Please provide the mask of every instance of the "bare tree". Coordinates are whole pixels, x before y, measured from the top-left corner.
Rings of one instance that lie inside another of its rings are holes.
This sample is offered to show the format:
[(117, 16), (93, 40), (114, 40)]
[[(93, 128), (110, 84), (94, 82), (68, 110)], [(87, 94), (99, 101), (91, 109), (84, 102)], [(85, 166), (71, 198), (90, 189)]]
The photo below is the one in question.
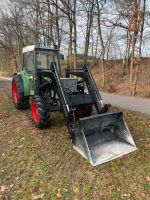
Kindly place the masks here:
[(95, 0), (90, 0), (92, 1), (81, 1), (81, 2), (84, 7), (86, 14), (86, 29), (85, 38), (84, 53), (84, 64), (87, 64), (87, 59), (89, 48), (91, 34), (91, 30), (93, 22), (93, 12), (94, 8)]
[(144, 27), (145, 18), (146, 4), (146, 0), (144, 0), (140, 2), (141, 4), (140, 8), (141, 6), (141, 8), (139, 12), (140, 17), (139, 15), (140, 20), (139, 18), (140, 28), (140, 34), (139, 39), (140, 37), (139, 41), (140, 39), (139, 44), (139, 50), (138, 54), (139, 54), (138, 56), (136, 70), (135, 78), (135, 82), (133, 90), (133, 95), (135, 96), (136, 94), (138, 81), (138, 77), (140, 65), (141, 62), (139, 61), (141, 61), (142, 51), (143, 35)]
[(98, 32), (101, 44), (102, 51), (101, 56), (102, 54), (102, 58), (100, 62), (101, 62), (102, 72), (102, 87), (104, 87), (105, 83), (105, 69), (104, 65), (105, 59), (105, 47), (103, 38), (102, 34), (101, 23), (101, 10), (103, 9), (103, 5), (107, 2), (102, 2), (101, 7), (100, 9), (100, 2), (97, 0), (96, 1), (97, 12), (97, 16)]
[[(101, 67), (102, 81), (102, 87), (106, 84), (107, 77), (105, 61), (111, 58), (117, 59), (119, 58), (123, 59), (123, 70), (125, 73), (126, 71), (132, 87), (134, 83), (134, 89), (133, 94), (135, 94), (137, 89), (138, 76), (140, 67), (138, 63), (142, 54), (142, 50), (143, 38), (149, 41), (148, 34), (146, 35), (144, 31), (146, 26), (150, 27), (149, 11), (145, 11), (146, 0), (111, 0), (113, 1), (107, 0), (49, 0), (7, 0), (12, 3), (8, 6), (6, 3), (7, 9), (1, 9), (0, 14), (0, 46), (2, 46), (10, 52), (16, 60), (16, 66), (22, 61), (17, 58), (21, 57), (21, 50), (23, 46), (30, 44), (34, 44), (38, 43), (46, 45), (58, 45), (59, 50), (64, 50), (70, 59), (68, 65), (77, 67), (77, 51), (80, 50), (81, 54), (84, 54), (84, 63), (87, 63), (88, 55), (93, 55), (99, 62), (99, 66)], [(3, 10), (9, 10), (7, 12)]]

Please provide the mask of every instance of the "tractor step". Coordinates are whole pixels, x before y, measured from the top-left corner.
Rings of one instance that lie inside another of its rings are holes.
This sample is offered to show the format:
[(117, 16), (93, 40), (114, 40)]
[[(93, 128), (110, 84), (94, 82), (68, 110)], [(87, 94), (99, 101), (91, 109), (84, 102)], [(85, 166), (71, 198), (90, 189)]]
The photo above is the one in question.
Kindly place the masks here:
[(60, 111), (60, 105), (56, 104), (55, 106), (54, 104), (50, 106), (50, 112)]

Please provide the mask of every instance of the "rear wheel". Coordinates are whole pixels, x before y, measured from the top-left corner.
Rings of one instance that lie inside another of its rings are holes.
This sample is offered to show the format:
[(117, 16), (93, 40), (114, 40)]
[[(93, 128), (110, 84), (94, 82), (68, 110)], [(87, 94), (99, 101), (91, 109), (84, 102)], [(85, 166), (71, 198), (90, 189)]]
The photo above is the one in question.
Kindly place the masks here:
[(14, 76), (12, 80), (12, 90), (13, 102), (16, 108), (19, 109), (27, 109), (29, 106), (29, 97), (24, 96), (24, 89), (23, 84), (22, 77), (18, 75), (14, 75)]
[(32, 106), (31, 104), (32, 111), (32, 115), (34, 123), (37, 126), (35, 127), (42, 128), (50, 125), (50, 113), (46, 103), (42, 97), (38, 95), (36, 96), (32, 99)]

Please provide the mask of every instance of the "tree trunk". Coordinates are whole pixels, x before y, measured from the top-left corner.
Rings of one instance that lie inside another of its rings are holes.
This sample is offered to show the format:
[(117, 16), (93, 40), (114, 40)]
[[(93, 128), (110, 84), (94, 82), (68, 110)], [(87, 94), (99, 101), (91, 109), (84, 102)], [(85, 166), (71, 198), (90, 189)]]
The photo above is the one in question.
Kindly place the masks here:
[(39, 29), (38, 31), (39, 27), (39, 13), (40, 15), (39, 10), (40, 6), (39, 3), (40, 5), (39, 0), (36, 0), (36, 15), (35, 28), (35, 43), (38, 44), (39, 42)]
[(72, 46), (73, 34), (73, 28), (72, 21), (69, 20), (69, 26), (70, 30), (69, 35), (69, 44), (68, 51), (69, 63), (70, 67), (71, 65), (71, 60), (72, 58), (71, 57), (73, 53), (72, 48), (73, 44)]
[(84, 64), (87, 64), (87, 59), (89, 48), (90, 37), (92, 24), (93, 22), (93, 14), (94, 4), (94, 0), (92, 0), (89, 4), (89, 10), (87, 12), (87, 17), (86, 32), (85, 41), (84, 56)]
[(98, 19), (98, 31), (100, 39), (102, 50), (102, 59), (101, 63), (102, 73), (102, 87), (104, 87), (105, 83), (105, 68), (104, 64), (105, 60), (105, 48), (102, 34), (101, 25), (101, 12), (99, 7), (99, 3), (98, 0), (96, 0), (97, 5)]
[(135, 82), (133, 90), (133, 96), (135, 96), (137, 91), (138, 80), (138, 76), (139, 72), (141, 59), (142, 53), (142, 48), (143, 36), (144, 28), (145, 16), (146, 4), (146, 0), (143, 0), (143, 15), (141, 27), (140, 42), (139, 51), (139, 55), (138, 60), (139, 58), (138, 63), (136, 68), (135, 81)]
[[(55, 15), (56, 21), (55, 20), (56, 25), (56, 29), (57, 41), (58, 49), (60, 49), (60, 42), (61, 44), (60, 39), (60, 33), (59, 20), (59, 11), (57, 6), (56, 9), (56, 17)], [(58, 0), (56, 0), (56, 4), (58, 5)]]
[(76, 22), (76, 0), (74, 0), (74, 8), (73, 15), (73, 19), (74, 25), (73, 23), (74, 27), (74, 34), (73, 38), (74, 50), (74, 69), (78, 68), (77, 67), (77, 37)]
[(140, 4), (139, 0), (134, 0), (133, 5), (134, 5), (133, 12), (132, 21), (130, 27), (131, 25), (131, 31), (133, 31), (132, 38), (132, 46), (131, 59), (130, 74), (130, 83), (133, 83), (133, 73), (134, 63), (135, 49), (138, 36), (140, 26), (139, 22), (139, 18)]

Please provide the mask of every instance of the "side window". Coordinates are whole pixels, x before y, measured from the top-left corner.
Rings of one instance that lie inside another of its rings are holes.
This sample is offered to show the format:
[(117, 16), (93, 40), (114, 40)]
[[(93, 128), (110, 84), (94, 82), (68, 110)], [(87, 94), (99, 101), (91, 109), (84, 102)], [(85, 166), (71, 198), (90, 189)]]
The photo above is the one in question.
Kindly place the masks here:
[(24, 66), (26, 71), (29, 72), (33, 72), (34, 62), (34, 53), (32, 52), (28, 52), (23, 55), (24, 59), (23, 58), (24, 62)]

